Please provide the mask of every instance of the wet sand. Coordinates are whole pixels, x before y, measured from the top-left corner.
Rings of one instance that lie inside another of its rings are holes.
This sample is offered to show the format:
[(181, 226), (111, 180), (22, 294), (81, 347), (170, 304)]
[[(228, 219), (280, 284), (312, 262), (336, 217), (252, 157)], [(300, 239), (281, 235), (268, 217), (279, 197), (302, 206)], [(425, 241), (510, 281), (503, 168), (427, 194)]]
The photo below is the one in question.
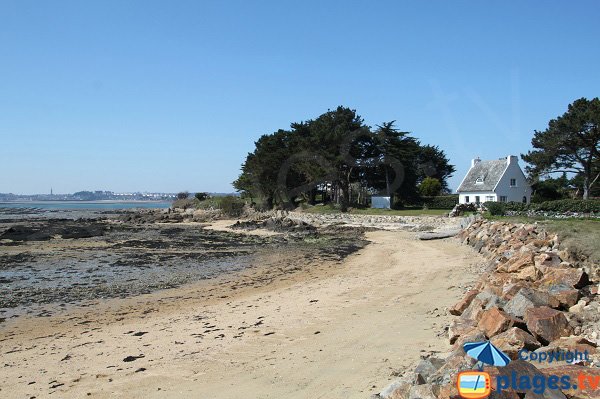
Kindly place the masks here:
[(342, 260), (305, 260), (295, 263), (286, 252), (263, 254), (262, 266), (246, 269), (233, 274), (136, 297), (100, 301), (87, 307), (74, 307), (48, 317), (25, 316), (0, 324), (0, 396), (4, 398), (58, 397), (63, 398), (345, 398), (365, 398), (383, 388), (394, 373), (412, 365), (425, 353), (448, 350), (444, 327), (449, 319), (445, 311), (477, 276), (469, 274), (480, 260), (471, 250), (451, 240), (416, 241), (412, 233), (377, 231), (365, 233), (371, 244)]

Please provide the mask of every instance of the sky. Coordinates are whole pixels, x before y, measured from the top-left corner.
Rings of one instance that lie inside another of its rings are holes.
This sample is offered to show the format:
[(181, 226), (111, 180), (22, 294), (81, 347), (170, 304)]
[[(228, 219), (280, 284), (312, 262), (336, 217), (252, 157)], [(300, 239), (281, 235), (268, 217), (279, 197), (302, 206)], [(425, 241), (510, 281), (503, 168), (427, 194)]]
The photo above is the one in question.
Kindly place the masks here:
[(227, 1), (62, 1), (0, 0), (0, 193), (68, 193), (83, 190), (170, 192), (230, 192), (246, 154), (254, 149), (254, 141), (293, 122), (311, 119), (341, 104), (356, 110), (371, 127), (394, 119), (399, 130), (409, 131), (423, 143), (438, 145), (458, 169), (448, 184), (456, 189), (474, 157), (492, 159), (528, 152), (534, 131), (546, 129), (549, 120), (564, 113), (569, 103), (581, 97), (592, 98), (600, 96), (600, 46), (599, 1), (530, 1)]

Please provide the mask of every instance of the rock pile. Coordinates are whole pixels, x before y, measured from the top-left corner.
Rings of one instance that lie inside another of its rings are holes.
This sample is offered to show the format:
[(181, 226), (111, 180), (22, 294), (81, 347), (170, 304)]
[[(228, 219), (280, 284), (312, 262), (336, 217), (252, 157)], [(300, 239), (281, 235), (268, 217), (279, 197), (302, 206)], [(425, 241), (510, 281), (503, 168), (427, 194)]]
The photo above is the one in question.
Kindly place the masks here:
[[(600, 342), (600, 304), (598, 300), (598, 281), (591, 282), (589, 276), (597, 276), (598, 265), (583, 264), (570, 250), (561, 247), (559, 237), (542, 230), (538, 226), (479, 220), (457, 234), (459, 240), (485, 255), (488, 260), (486, 270), (474, 288), (465, 293), (464, 297), (448, 310), (455, 318), (447, 330), (452, 350), (447, 356), (424, 358), (414, 372), (407, 373), (375, 397), (389, 399), (412, 398), (459, 398), (455, 380), (459, 372), (474, 369), (475, 360), (466, 355), (462, 347), (463, 343), (489, 340), (513, 360), (508, 366), (501, 368), (485, 367), (492, 377), (492, 397), (515, 398), (551, 397), (556, 398), (574, 397), (579, 398), (600, 397), (600, 391), (572, 390), (548, 390), (542, 395), (527, 390), (521, 391), (511, 388), (498, 393), (494, 376), (509, 374), (514, 371), (519, 375), (570, 375), (575, 383), (580, 372), (600, 377), (600, 358), (596, 350)], [(587, 351), (589, 358), (572, 361), (534, 362), (534, 359), (548, 358), (548, 354), (566, 350), (583, 352)], [(532, 356), (526, 361), (518, 357), (522, 349), (529, 350)]]

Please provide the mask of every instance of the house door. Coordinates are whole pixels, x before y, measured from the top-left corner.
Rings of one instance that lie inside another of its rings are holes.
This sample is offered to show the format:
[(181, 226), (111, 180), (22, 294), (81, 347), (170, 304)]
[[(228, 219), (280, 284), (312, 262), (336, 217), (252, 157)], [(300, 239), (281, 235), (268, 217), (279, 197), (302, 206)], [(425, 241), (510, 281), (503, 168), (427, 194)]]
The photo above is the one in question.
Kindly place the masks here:
[(523, 195), (522, 202), (526, 204), (527, 202), (527, 198), (528, 197), (524, 196)]
[(478, 205), (480, 202), (480, 196), (475, 196), (475, 201)]

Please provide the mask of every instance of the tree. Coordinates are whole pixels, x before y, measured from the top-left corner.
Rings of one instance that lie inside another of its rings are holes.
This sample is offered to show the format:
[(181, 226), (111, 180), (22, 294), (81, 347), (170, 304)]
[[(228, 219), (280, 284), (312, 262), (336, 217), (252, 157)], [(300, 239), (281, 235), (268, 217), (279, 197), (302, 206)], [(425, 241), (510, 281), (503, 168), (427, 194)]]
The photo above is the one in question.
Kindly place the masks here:
[(180, 192), (177, 194), (177, 198), (178, 200), (187, 199), (189, 196), (189, 192), (185, 191), (186, 192)]
[(546, 130), (542, 131), (535, 131), (532, 141), (533, 150), (522, 156), (523, 160), (528, 163), (527, 170), (534, 179), (553, 173), (562, 172), (571, 173), (582, 177), (583, 198), (588, 200), (590, 191), (597, 182), (600, 176), (600, 168), (596, 167), (600, 164), (600, 99), (596, 98), (589, 100), (581, 98), (569, 105), (566, 113), (550, 121)]
[(443, 191), (448, 191), (447, 179), (451, 177), (455, 171), (454, 165), (451, 165), (444, 151), (437, 146), (427, 145), (421, 145), (418, 157), (418, 178), (420, 182), (429, 177), (437, 179), (440, 183)]
[(426, 177), (419, 185), (419, 192), (424, 196), (436, 196), (440, 194), (442, 189), (442, 185), (438, 179), (430, 177)]
[(454, 171), (454, 167), (449, 165), (444, 153), (436, 147), (422, 145), (407, 132), (398, 131), (394, 126), (394, 121), (384, 123), (374, 132), (353, 109), (340, 106), (321, 115), (315, 119), (290, 124), (290, 130), (279, 130), (271, 134), (261, 136), (255, 143), (254, 151), (248, 154), (242, 166), (240, 175), (233, 185), (244, 196), (262, 200), (266, 208), (277, 206), (294, 207), (297, 201), (304, 200), (314, 204), (318, 190), (325, 197), (332, 196), (344, 212), (349, 206), (354, 192), (361, 198), (370, 193), (383, 192), (397, 196), (400, 200), (408, 202), (419, 197), (417, 183), (428, 176), (418, 167), (422, 162), (432, 166), (433, 176), (443, 186), (447, 177)]
[(209, 194), (205, 192), (199, 192), (195, 194), (195, 198), (199, 200), (199, 201), (203, 201), (209, 198)]

